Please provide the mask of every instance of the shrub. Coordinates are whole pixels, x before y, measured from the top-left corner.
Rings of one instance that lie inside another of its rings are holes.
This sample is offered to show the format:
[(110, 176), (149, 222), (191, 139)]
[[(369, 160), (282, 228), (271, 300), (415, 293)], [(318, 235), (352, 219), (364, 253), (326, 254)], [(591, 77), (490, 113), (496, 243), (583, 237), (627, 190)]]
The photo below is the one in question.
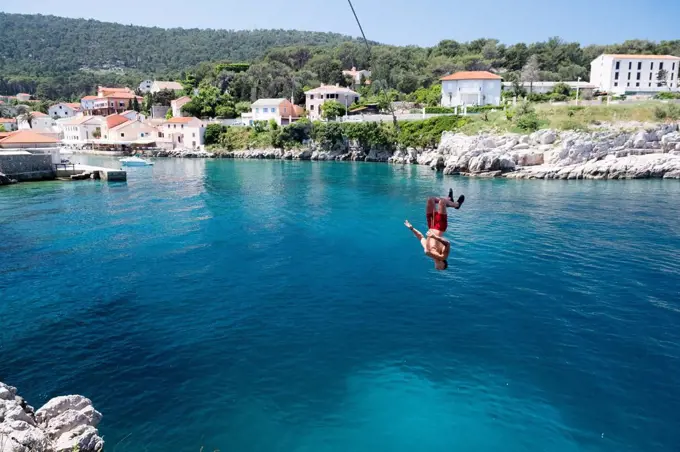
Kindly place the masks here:
[(517, 117), (515, 122), (518, 128), (526, 132), (532, 132), (538, 130), (540, 126), (540, 123), (537, 116), (535, 112), (521, 115)]
[(518, 104), (516, 108), (515, 114), (518, 116), (524, 115), (532, 113), (535, 113), (535, 110), (532, 104), (528, 102), (523, 102), (519, 104)]
[(321, 106), (322, 111), (321, 114), (322, 118), (327, 119), (334, 119), (340, 116), (345, 116), (346, 110), (344, 105), (336, 101), (331, 100), (324, 102)]
[(252, 127), (253, 131), (257, 134), (266, 132), (268, 127), (268, 125), (266, 121), (254, 121)]
[(547, 94), (539, 93), (532, 93), (527, 96), (527, 100), (530, 102), (540, 103), (543, 102), (548, 102), (550, 99), (548, 95)]
[(667, 91), (663, 91), (665, 92), (660, 92), (654, 96), (655, 99), (666, 100), (680, 99), (680, 93), (671, 92)]
[(214, 145), (219, 143), (220, 137), (224, 131), (225, 127), (220, 124), (208, 124), (205, 131), (205, 145)]
[(663, 106), (656, 106), (654, 109), (654, 115), (657, 120), (676, 120), (680, 119), (680, 106), (673, 104), (668, 104)]
[(321, 148), (328, 149), (334, 147), (336, 143), (343, 141), (343, 133), (341, 125), (339, 123), (331, 122), (329, 123), (315, 122), (312, 128), (312, 137)]
[(443, 131), (453, 131), (461, 128), (469, 122), (469, 118), (452, 115), (448, 115), (417, 121), (399, 121), (399, 133), (397, 139), (398, 144), (403, 147), (426, 148), (434, 148), (439, 144)]
[(565, 99), (571, 96), (571, 89), (568, 84), (562, 83), (560, 82), (555, 85), (551, 93), (557, 95), (564, 96)]
[(453, 114), (455, 111), (455, 109), (450, 107), (445, 107), (438, 106), (434, 107), (426, 107), (425, 109), (425, 113), (428, 114)]

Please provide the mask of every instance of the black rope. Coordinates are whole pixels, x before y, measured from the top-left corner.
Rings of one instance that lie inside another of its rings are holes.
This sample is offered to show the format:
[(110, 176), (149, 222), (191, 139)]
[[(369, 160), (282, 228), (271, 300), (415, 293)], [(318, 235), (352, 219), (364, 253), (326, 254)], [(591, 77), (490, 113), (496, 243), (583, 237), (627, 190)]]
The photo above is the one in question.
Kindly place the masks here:
[(356, 21), (358, 25), (368, 51), (369, 61), (371, 56), (371, 51), (370, 46), (367, 40), (362, 26), (358, 17), (351, 1), (352, 0), (348, 0), (348, 2), (350, 6)]

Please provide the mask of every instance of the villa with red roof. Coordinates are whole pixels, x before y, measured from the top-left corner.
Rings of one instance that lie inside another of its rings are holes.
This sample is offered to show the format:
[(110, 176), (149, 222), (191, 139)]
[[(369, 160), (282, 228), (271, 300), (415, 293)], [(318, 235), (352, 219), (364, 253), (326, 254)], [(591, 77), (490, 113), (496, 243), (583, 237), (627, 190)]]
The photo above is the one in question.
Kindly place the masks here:
[(81, 99), (81, 109), (84, 114), (91, 115), (100, 115), (105, 116), (113, 114), (119, 114), (129, 110), (130, 103), (136, 99), (140, 104), (144, 98), (136, 95), (130, 88), (114, 88), (99, 86), (97, 96), (86, 96)]
[(48, 110), (49, 117), (56, 118), (73, 117), (81, 114), (82, 107), (80, 103), (63, 103), (63, 102), (51, 106)]
[(441, 106), (446, 107), (482, 105), (500, 105), (501, 97), (501, 87), (502, 77), (487, 71), (462, 71), (439, 78), (442, 83), (442, 93)]
[(177, 148), (194, 149), (203, 149), (205, 130), (205, 125), (200, 119), (193, 117), (173, 117), (163, 123), (161, 127), (161, 131), (163, 135), (164, 141), (171, 143), (173, 149)]

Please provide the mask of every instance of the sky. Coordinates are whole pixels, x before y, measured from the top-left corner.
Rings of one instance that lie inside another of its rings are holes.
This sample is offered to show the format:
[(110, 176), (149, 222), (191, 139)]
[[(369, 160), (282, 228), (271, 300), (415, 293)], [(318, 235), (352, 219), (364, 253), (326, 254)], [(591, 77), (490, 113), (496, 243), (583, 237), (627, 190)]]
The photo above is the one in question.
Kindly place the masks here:
[[(497, 38), (504, 44), (544, 41), (553, 36), (585, 44), (609, 44), (631, 39), (665, 40), (680, 39), (680, 32), (677, 19), (680, 15), (680, 0), (476, 0), (352, 0), (368, 39), (388, 44), (432, 46), (444, 39), (467, 41), (479, 38)], [(347, 0), (254, 0), (117, 0), (113, 3), (84, 0), (6, 0), (0, 4), (0, 10), (9, 13), (50, 14), (67, 17), (84, 18), (127, 24), (165, 27), (243, 29), (266, 28), (330, 31), (356, 36), (360, 34)]]

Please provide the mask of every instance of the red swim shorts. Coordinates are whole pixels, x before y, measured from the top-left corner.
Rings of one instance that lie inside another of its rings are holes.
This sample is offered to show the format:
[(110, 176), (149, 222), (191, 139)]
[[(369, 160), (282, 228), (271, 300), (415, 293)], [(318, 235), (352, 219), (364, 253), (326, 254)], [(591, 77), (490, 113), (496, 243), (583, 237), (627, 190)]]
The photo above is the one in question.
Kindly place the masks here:
[(427, 220), (428, 228), (437, 230), (444, 233), (447, 229), (448, 223), (447, 215), (437, 212), (427, 214)]

